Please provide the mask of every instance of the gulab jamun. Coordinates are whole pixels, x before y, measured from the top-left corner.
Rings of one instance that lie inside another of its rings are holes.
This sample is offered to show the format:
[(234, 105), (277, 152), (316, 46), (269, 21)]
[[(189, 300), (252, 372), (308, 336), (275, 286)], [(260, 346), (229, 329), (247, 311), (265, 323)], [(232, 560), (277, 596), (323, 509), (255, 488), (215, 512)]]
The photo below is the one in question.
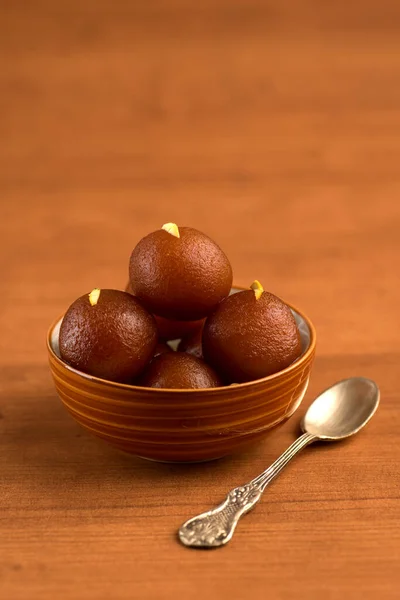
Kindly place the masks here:
[(182, 321), (190, 321), (202, 319), (211, 313), (222, 299), (229, 294), (232, 283), (232, 270), (229, 260), (219, 246), (205, 234), (188, 226), (179, 228), (173, 223), (169, 223), (140, 240), (131, 255), (129, 272), (131, 289), (149, 311), (164, 318)]
[(63, 360), (73, 367), (91, 375), (116, 382), (129, 382), (142, 371), (153, 356), (157, 341), (157, 327), (153, 317), (134, 296), (122, 291), (107, 289), (95, 289), (90, 294), (86, 294), (75, 301), (66, 312), (61, 325), (59, 337), (60, 354)]
[(166, 341), (184, 338), (201, 329), (204, 324), (205, 320), (203, 319), (192, 321), (180, 321), (167, 319), (154, 315), (159, 334), (159, 338)]
[(221, 381), (213, 369), (201, 360), (187, 354), (179, 352), (172, 352), (159, 355), (151, 361), (136, 383), (141, 386), (156, 388), (183, 389), (196, 388), (205, 388), (218, 387), (222, 385)]
[(177, 349), (181, 352), (185, 352), (200, 359), (203, 359), (202, 341), (203, 329), (204, 324), (191, 334), (182, 339), (179, 344)]
[(207, 318), (203, 331), (202, 346), (205, 360), (230, 382), (239, 383), (266, 377), (287, 367), (301, 355), (301, 341), (296, 322), (290, 308), (279, 298), (263, 289), (259, 282), (255, 282), (250, 290), (236, 293), (222, 301), (212, 315)]
[(156, 346), (156, 347), (154, 351), (153, 357), (156, 357), (162, 354), (172, 352), (174, 351), (172, 349), (167, 343), (159, 341)]
[[(204, 324), (205, 319), (203, 319), (192, 321), (182, 321), (167, 319), (153, 314), (157, 325), (159, 337), (160, 341), (169, 341), (184, 338), (199, 330)], [(129, 282), (124, 290), (127, 292), (133, 294), (134, 293)]]

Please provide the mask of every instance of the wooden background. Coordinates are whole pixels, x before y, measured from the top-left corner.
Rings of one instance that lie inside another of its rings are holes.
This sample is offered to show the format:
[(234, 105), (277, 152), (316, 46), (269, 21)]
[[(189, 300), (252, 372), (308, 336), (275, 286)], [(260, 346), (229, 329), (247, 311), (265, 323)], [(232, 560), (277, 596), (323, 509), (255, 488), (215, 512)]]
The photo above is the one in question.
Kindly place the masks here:
[[(6, 600), (120, 600), (207, 599), (243, 598), (280, 600), (329, 598), (374, 600), (398, 598), (400, 547), (400, 400), (399, 395), (400, 267), (400, 5), (398, 1), (240, 0), (165, 1), (79, 0), (0, 0), (0, 305), (0, 596)], [(83, 433), (62, 408), (50, 380), (45, 350), (46, 327), (79, 295), (95, 287), (122, 287), (126, 282), (129, 253), (140, 237), (167, 221), (194, 226), (214, 237), (231, 257), (237, 283), (246, 285), (258, 277), (265, 287), (305, 310), (316, 324), (319, 342), (310, 390), (298, 414), (259, 445), (242, 454), (203, 466), (159, 465), (122, 455)], [(232, 486), (246, 481), (268, 465), (296, 437), (300, 417), (314, 395), (334, 381), (354, 374), (375, 378), (383, 392), (380, 410), (366, 430), (346, 444), (307, 449), (275, 482), (255, 511), (242, 522), (232, 543), (217, 552), (198, 552), (179, 546), (174, 535), (182, 521), (219, 501)]]

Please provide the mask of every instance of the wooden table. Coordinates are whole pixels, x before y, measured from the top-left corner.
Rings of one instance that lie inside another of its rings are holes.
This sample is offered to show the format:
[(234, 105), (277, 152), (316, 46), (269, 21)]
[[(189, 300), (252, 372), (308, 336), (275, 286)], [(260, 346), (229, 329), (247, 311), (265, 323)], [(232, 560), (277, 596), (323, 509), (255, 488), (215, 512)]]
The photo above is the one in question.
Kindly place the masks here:
[[(137, 600), (246, 598), (280, 600), (329, 598), (375, 600), (398, 598), (400, 583), (400, 417), (399, 374), (400, 86), (399, 2), (353, 2), (224, 0), (135, 2), (103, 0), (38, 0), (26, 3), (3, 0), (0, 5), (0, 236), (1, 242), (0, 595), (3, 600)], [(52, 387), (45, 350), (45, 332), (51, 321), (78, 296), (94, 287), (122, 287), (126, 282), (129, 253), (140, 237), (169, 220), (194, 226), (214, 237), (231, 257), (237, 283), (246, 285), (258, 277), (265, 287), (305, 310), (315, 322), (320, 342), (309, 392), (297, 415), (257, 446), (235, 457), (197, 466), (158, 465), (120, 454), (83, 432), (65, 412)], [(300, 417), (315, 394), (335, 380), (360, 374), (377, 380), (383, 394), (378, 414), (363, 433), (347, 443), (306, 450), (275, 482), (257, 509), (241, 524), (231, 545), (214, 552), (191, 551), (179, 545), (175, 536), (180, 522), (221, 500), (228, 489), (260, 472), (296, 437)]]

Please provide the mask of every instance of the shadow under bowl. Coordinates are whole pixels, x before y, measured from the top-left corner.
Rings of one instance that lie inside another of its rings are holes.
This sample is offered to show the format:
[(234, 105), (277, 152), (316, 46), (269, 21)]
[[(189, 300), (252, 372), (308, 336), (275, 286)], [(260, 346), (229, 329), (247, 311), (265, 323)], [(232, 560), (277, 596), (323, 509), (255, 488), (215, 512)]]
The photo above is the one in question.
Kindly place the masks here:
[[(310, 320), (298, 310), (291, 307), (300, 331), (302, 343), (302, 354), (294, 363), (284, 370), (259, 380), (217, 388), (178, 390), (147, 388), (108, 381), (81, 372), (66, 364), (60, 357), (58, 339), (62, 317), (50, 327), (47, 337), (47, 344), (50, 367), (56, 389), (65, 407), (76, 421), (92, 434), (121, 450), (148, 459), (171, 462), (196, 462), (216, 459), (230, 454), (262, 438), (273, 428), (287, 420), (296, 411), (306, 392), (316, 348), (316, 332)], [(233, 293), (241, 290), (234, 288)]]

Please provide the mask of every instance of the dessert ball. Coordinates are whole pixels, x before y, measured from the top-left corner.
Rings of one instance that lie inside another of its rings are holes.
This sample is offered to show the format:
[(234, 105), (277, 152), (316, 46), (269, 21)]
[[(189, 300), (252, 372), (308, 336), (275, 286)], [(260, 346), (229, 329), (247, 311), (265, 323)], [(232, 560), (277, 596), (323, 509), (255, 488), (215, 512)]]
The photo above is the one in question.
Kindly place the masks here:
[(153, 356), (156, 357), (162, 354), (166, 353), (173, 352), (172, 348), (166, 343), (164, 342), (158, 342), (155, 349)]
[(238, 383), (254, 380), (270, 375), (287, 367), (301, 355), (301, 344), (300, 335), (293, 315), (289, 307), (277, 297), (263, 290), (259, 282), (255, 282), (250, 290), (237, 293), (223, 300), (211, 316), (207, 319), (204, 327), (202, 345), (205, 360), (229, 381)]
[(188, 336), (181, 340), (178, 346), (178, 351), (187, 353), (200, 359), (203, 359), (202, 341), (203, 329), (204, 324), (198, 328), (198, 329)]
[(187, 227), (178, 228), (175, 224), (170, 223), (143, 238), (133, 250), (130, 261), (130, 283), (132, 291), (143, 303), (149, 311), (164, 318), (182, 321), (190, 321), (202, 319), (213, 311), (221, 300), (229, 294), (232, 283), (232, 270), (229, 260), (217, 244), (200, 231)]
[(201, 329), (205, 321), (204, 319), (192, 321), (180, 321), (167, 319), (154, 315), (159, 334), (159, 338), (166, 341), (185, 338)]
[[(168, 319), (155, 315), (153, 315), (156, 321), (160, 341), (168, 341), (177, 339), (181, 339), (189, 335), (193, 332), (198, 330), (204, 323), (205, 319), (203, 319), (192, 321), (181, 321)], [(124, 290), (133, 295), (133, 291), (129, 282)]]
[(194, 357), (184, 353), (176, 352), (166, 353), (154, 358), (137, 381), (137, 385), (148, 387), (178, 389), (220, 387), (222, 384), (214, 370), (202, 361)]
[(60, 354), (63, 360), (75, 368), (91, 375), (118, 382), (129, 382), (142, 371), (152, 357), (157, 343), (157, 329), (154, 319), (136, 298), (125, 292), (108, 289), (99, 290), (95, 289), (90, 294), (86, 294), (75, 301), (66, 312), (61, 325), (59, 339)]

